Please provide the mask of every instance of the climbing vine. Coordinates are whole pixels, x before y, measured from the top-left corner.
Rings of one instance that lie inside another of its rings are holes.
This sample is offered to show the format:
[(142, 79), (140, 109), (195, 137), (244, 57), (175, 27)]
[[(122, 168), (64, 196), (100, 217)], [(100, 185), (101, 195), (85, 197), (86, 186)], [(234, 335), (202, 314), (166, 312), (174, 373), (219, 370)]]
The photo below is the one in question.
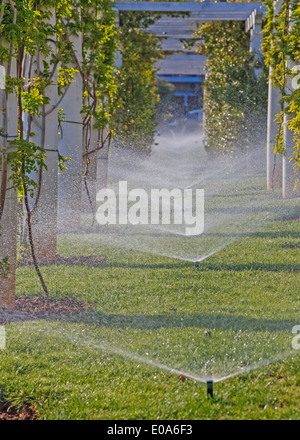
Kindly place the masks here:
[[(274, 143), (274, 154), (284, 154), (286, 147), (284, 143), (284, 115), (286, 115), (288, 128), (293, 134), (294, 150), (293, 155), (288, 158), (292, 163), (296, 174), (300, 172), (300, 6), (298, 0), (285, 0), (281, 2), (275, 2), (268, 0), (263, 3), (269, 8), (265, 19), (263, 47), (267, 66), (272, 68), (271, 76), (273, 87), (278, 87), (281, 94), (281, 112), (277, 115), (278, 129), (278, 133)], [(296, 185), (299, 184), (299, 178), (296, 178)]]
[[(244, 29), (244, 23), (238, 22), (216, 22), (203, 25), (197, 32), (197, 37), (203, 39), (198, 50), (208, 57), (206, 65), (207, 77), (205, 83), (205, 125), (207, 148), (210, 153), (232, 153), (238, 149), (250, 148), (256, 141), (255, 136), (261, 136), (258, 127), (266, 123), (265, 119), (267, 98), (266, 75), (263, 69), (263, 61), (258, 60), (249, 50), (249, 38)], [(257, 69), (262, 70), (260, 75), (256, 74)]]
[(119, 142), (133, 148), (137, 148), (146, 152), (151, 144), (156, 124), (156, 106), (158, 99), (156, 81), (156, 63), (162, 56), (160, 50), (160, 40), (155, 36), (147, 32), (147, 27), (155, 22), (160, 15), (145, 13), (138, 13), (126, 12), (121, 15), (121, 24), (119, 32), (119, 39), (122, 50), (122, 67), (118, 73), (118, 97), (120, 105), (117, 115), (118, 137)]

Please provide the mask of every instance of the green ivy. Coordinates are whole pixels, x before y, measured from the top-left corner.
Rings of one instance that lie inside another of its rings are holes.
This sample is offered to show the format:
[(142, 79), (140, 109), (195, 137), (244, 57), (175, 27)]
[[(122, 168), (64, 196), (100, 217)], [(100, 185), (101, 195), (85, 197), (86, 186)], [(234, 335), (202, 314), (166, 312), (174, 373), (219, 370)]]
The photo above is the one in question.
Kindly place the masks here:
[[(285, 154), (285, 149), (283, 133), (284, 128), (283, 126), (284, 112), (288, 117), (287, 127), (293, 132), (294, 150), (294, 154), (288, 159), (293, 163), (295, 172), (300, 173), (300, 89), (299, 70), (291, 64), (300, 65), (300, 5), (298, 0), (284, 0), (281, 6), (275, 10), (273, 1), (268, 0), (263, 3), (268, 9), (267, 15), (265, 19), (264, 36), (263, 48), (267, 67), (272, 67), (272, 82), (274, 87), (279, 87), (282, 98), (280, 102), (281, 106), (281, 112), (277, 115), (278, 129), (278, 133), (274, 143), (274, 150), (275, 154)], [(296, 87), (289, 87), (289, 78), (294, 80)], [(298, 177), (295, 184), (299, 184)]]
[[(257, 136), (261, 136), (261, 130), (258, 134), (257, 128), (266, 124), (267, 91), (266, 80), (266, 73), (263, 67), (263, 61), (256, 58), (254, 54), (249, 52), (249, 35), (245, 33), (243, 22), (214, 22), (203, 25), (197, 32), (197, 37), (203, 40), (198, 50), (208, 57), (206, 65), (207, 77), (205, 83), (205, 129), (210, 153), (225, 154), (232, 153), (238, 149), (250, 148), (257, 143)], [(257, 68), (262, 70), (261, 76), (256, 74)]]
[(147, 28), (149, 25), (154, 23), (159, 16), (153, 16), (153, 14), (130, 12), (126, 12), (121, 15), (121, 25), (119, 35), (120, 44), (122, 49), (122, 67), (118, 74), (118, 98), (120, 102), (120, 106), (117, 115), (117, 122), (119, 141), (130, 147), (142, 150), (147, 151), (152, 142), (152, 139), (156, 125), (156, 106), (158, 101), (156, 81), (156, 70), (155, 66), (158, 59), (163, 58), (160, 49), (160, 40), (155, 36), (148, 33)]

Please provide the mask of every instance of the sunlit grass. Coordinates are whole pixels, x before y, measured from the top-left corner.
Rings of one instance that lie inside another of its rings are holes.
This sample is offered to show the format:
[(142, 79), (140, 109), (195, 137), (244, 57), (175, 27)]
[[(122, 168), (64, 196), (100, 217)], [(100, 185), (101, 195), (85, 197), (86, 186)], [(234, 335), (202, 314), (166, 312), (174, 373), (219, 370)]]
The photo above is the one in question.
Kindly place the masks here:
[[(94, 310), (64, 321), (15, 323), (7, 325), (7, 350), (2, 351), (0, 361), (2, 398), (13, 400), (20, 405), (28, 401), (37, 407), (42, 418), (148, 419), (247, 418), (299, 418), (299, 355), (291, 346), (293, 325), (299, 324), (299, 275), (300, 267), (299, 248), (284, 245), (300, 242), (300, 223), (286, 221), (270, 223), (258, 233), (238, 242), (200, 263), (198, 271), (192, 263), (126, 250), (103, 247), (91, 237), (62, 236), (59, 242), (59, 254), (64, 255), (107, 255), (106, 264), (98, 267), (74, 266), (42, 267), (52, 297), (76, 298), (95, 306)], [(212, 373), (217, 378), (257, 364), (262, 366), (251, 371), (215, 384), (215, 398), (211, 401), (206, 399), (204, 384), (191, 379), (184, 382), (178, 380), (178, 374), (165, 370), (163, 366), (190, 373), (200, 378)], [(43, 294), (32, 268), (19, 268), (18, 273), (18, 295)]]

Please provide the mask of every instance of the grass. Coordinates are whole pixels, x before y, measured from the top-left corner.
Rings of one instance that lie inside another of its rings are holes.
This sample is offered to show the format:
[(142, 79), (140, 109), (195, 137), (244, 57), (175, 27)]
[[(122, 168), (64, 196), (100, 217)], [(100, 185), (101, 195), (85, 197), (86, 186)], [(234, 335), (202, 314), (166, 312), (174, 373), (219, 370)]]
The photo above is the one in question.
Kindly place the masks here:
[[(82, 236), (61, 236), (59, 242), (59, 254), (64, 255), (107, 255), (107, 263), (101, 267), (72, 266), (44, 267), (42, 270), (52, 296), (77, 298), (88, 304), (94, 303), (94, 312), (83, 313), (76, 319), (65, 321), (13, 323), (7, 325), (7, 349), (1, 352), (0, 398), (10, 400), (19, 405), (29, 402), (35, 406), (42, 419), (299, 419), (300, 378), (299, 367), (299, 352), (291, 348), (293, 326), (299, 324), (300, 299), (299, 294), (299, 280), (300, 262), (298, 245), (300, 241), (300, 224), (292, 221), (269, 222), (261, 231), (235, 243), (200, 263), (198, 270), (190, 263), (163, 257), (103, 246), (97, 234)], [(213, 399), (206, 399), (205, 383), (190, 379), (184, 381), (178, 380), (178, 374), (163, 368), (161, 364), (203, 378), (213, 374), (215, 378), (225, 376), (257, 363), (258, 367), (249, 372), (232, 377), (215, 384), (215, 395)], [(43, 294), (32, 268), (19, 268), (18, 273), (17, 295), (30, 295)]]

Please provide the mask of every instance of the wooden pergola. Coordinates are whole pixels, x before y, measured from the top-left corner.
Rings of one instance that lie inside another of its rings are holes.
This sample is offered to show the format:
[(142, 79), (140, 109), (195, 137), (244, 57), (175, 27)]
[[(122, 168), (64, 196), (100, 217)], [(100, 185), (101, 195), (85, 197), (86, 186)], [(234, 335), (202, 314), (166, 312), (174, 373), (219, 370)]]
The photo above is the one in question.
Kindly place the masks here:
[[(159, 19), (146, 30), (155, 34), (162, 39), (162, 50), (170, 55), (168, 58), (160, 62), (158, 66), (158, 73), (164, 75), (170, 76), (179, 74), (188, 77), (188, 75), (198, 75), (204, 77), (205, 73), (203, 69), (206, 61), (205, 57), (198, 54), (192, 54), (189, 48), (183, 45), (187, 41), (195, 40), (195, 27), (207, 22), (222, 21), (243, 21), (245, 24), (245, 31), (250, 33), (250, 50), (259, 56), (261, 52), (262, 35), (261, 31), (262, 20), (266, 10), (261, 3), (257, 2), (250, 3), (246, 2), (236, 3), (211, 3), (210, 1), (198, 2), (193, 1), (183, 2), (124, 1), (116, 1), (115, 8), (119, 13), (126, 12), (149, 12), (159, 14)], [(118, 61), (121, 61), (121, 55)], [(257, 74), (261, 73), (257, 70)]]
[[(203, 23), (217, 21), (245, 21), (245, 31), (251, 33), (254, 41), (254, 33), (259, 34), (261, 30), (261, 24), (263, 16), (267, 11), (260, 2), (222, 3), (212, 3), (208, 1), (198, 2), (191, 1), (185, 2), (161, 2), (139, 1), (115, 1), (115, 8), (120, 12), (130, 11), (143, 12), (164, 13), (165, 15), (175, 13), (186, 13), (187, 17), (178, 18), (170, 16), (167, 20), (169, 24), (174, 26), (174, 30), (178, 38), (184, 38), (190, 36), (190, 29), (185, 29), (187, 25), (191, 28), (191, 24)], [(257, 35), (261, 41), (261, 36)], [(157, 26), (160, 26), (159, 20)]]

